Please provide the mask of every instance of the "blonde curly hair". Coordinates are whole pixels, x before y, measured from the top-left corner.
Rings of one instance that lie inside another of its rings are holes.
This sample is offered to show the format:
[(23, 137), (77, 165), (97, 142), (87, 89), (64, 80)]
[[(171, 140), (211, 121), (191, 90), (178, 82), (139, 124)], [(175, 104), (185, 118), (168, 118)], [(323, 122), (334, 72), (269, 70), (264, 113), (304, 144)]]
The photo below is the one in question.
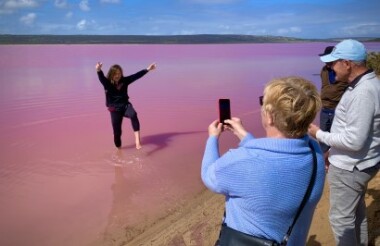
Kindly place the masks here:
[(309, 126), (313, 121), (321, 108), (321, 100), (317, 88), (309, 81), (304, 78), (293, 76), (271, 80), (265, 87), (264, 92), (263, 104), (262, 109), (264, 110), (272, 116), (274, 126), (288, 138), (299, 138), (304, 136), (307, 132)]

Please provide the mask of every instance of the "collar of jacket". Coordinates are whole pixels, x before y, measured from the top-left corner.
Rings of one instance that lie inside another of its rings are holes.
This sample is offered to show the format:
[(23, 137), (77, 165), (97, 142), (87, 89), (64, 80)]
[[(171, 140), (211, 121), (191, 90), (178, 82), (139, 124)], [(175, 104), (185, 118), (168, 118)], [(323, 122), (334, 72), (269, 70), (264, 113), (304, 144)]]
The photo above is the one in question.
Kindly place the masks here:
[(360, 81), (363, 76), (372, 72), (373, 72), (373, 69), (368, 69), (367, 71), (360, 75), (355, 78), (349, 86), (352, 89), (354, 89), (359, 81)]

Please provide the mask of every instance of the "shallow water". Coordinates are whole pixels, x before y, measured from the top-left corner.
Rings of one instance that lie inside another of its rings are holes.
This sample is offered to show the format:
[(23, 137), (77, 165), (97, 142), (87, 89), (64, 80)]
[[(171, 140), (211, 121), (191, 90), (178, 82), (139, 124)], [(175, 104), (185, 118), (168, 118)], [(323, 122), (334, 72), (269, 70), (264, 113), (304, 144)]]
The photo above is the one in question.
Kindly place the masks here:
[[(260, 124), (258, 99), (266, 82), (272, 78), (290, 75), (299, 75), (311, 80), (319, 87), (319, 72), (322, 65), (317, 55), (330, 43), (303, 43), (298, 44), (197, 45), (16, 45), (0, 46), (2, 57), (0, 61), (0, 220), (0, 245), (89, 245), (96, 241), (106, 244), (117, 230), (145, 221), (151, 221), (170, 212), (177, 206), (186, 202), (204, 188), (200, 179), (200, 167), (208, 126), (217, 116), (217, 98), (231, 98), (232, 115), (241, 118), (247, 128), (260, 138), (263, 134)], [(126, 75), (147, 67), (151, 62), (157, 62), (158, 68), (129, 87), (131, 100), (138, 112), (142, 128), (143, 150), (135, 150), (129, 119), (125, 120), (123, 127), (123, 148), (117, 151), (114, 146), (109, 114), (105, 107), (104, 92), (97, 78), (94, 66), (97, 61), (103, 61), (105, 73), (111, 64), (117, 63), (122, 66)], [(221, 152), (237, 144), (236, 138), (224, 134), (221, 138)], [(367, 44), (369, 51), (380, 51), (380, 43)]]

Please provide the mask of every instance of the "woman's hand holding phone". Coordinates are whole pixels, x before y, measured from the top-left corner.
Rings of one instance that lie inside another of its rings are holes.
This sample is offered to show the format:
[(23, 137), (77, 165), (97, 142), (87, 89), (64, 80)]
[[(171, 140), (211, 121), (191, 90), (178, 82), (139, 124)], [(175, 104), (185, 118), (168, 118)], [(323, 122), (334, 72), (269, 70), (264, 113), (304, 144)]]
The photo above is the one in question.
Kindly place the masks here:
[(209, 125), (208, 130), (209, 136), (214, 136), (219, 137), (221, 133), (223, 130), (223, 124), (218, 121), (220, 120), (216, 120), (214, 121)]
[(233, 134), (237, 136), (240, 139), (238, 140), (242, 140), (248, 133), (243, 127), (241, 119), (234, 117), (233, 117), (230, 119), (225, 120), (226, 125), (224, 125), (224, 128), (229, 130), (233, 132)]
[(224, 122), (228, 124), (223, 124), (218, 120), (213, 121), (209, 126), (208, 129), (209, 136), (214, 136), (219, 137), (223, 131), (225, 129), (229, 130), (241, 140), (249, 133), (243, 128), (242, 122), (239, 118), (233, 117), (232, 119), (228, 119)]

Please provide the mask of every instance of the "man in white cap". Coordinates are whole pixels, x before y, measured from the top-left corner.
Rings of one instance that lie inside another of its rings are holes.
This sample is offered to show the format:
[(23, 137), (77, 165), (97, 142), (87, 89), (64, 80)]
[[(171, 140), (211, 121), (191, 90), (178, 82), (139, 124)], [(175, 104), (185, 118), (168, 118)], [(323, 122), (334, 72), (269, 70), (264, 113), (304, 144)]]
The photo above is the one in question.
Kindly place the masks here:
[(313, 124), (309, 127), (309, 134), (321, 142), (331, 146), (326, 163), (328, 170), (328, 177), (330, 189), (330, 221), (337, 245), (347, 246), (368, 245), (368, 230), (366, 212), (365, 195), (368, 183), (378, 172), (380, 165), (380, 80), (373, 71), (366, 68), (366, 58), (367, 54), (365, 46), (356, 40), (348, 39), (337, 44), (331, 53), (320, 57), (323, 62), (331, 62), (331, 68), (336, 72), (336, 80), (348, 82), (349, 86), (343, 95), (335, 111), (335, 116), (330, 132), (320, 130), (320, 128)]

